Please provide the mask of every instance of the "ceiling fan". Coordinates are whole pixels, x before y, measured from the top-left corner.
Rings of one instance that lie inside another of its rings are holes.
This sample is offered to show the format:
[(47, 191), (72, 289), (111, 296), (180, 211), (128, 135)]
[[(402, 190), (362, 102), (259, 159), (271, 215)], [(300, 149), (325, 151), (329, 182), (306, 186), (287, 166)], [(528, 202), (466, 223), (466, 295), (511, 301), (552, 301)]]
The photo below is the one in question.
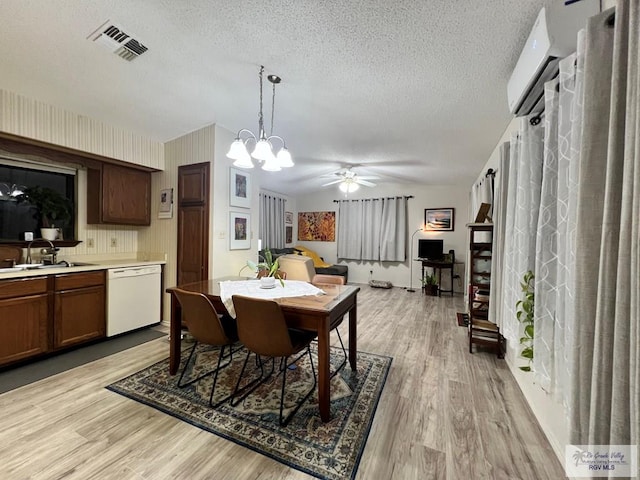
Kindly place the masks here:
[(377, 185), (369, 181), (362, 177), (359, 177), (357, 173), (351, 170), (351, 166), (348, 169), (336, 172), (333, 175), (340, 177), (337, 179), (322, 185), (323, 187), (338, 184), (341, 191), (345, 193), (350, 193), (356, 191), (359, 187), (361, 185), (369, 187), (374, 187)]

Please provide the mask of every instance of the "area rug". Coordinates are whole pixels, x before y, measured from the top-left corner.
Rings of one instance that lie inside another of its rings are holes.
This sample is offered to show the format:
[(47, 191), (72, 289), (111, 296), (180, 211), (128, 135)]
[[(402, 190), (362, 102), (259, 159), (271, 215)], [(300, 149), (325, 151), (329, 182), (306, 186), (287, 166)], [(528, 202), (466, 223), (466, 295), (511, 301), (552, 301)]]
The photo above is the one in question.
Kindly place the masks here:
[[(322, 479), (351, 479), (355, 476), (391, 363), (392, 358), (358, 351), (357, 373), (353, 373), (348, 364), (331, 381), (331, 420), (325, 424), (320, 420), (316, 393), (311, 396), (286, 427), (280, 427), (278, 422), (281, 385), (281, 375), (275, 375), (234, 408), (227, 402), (212, 410), (208, 404), (212, 380), (210, 375), (183, 389), (177, 387), (178, 376), (169, 375), (169, 360), (164, 360), (106, 387), (111, 390), (274, 459), (286, 465)], [(291, 410), (313, 383), (309, 359), (306, 354), (287, 374), (284, 415)], [(243, 349), (234, 354), (230, 365), (220, 372), (213, 403), (233, 391), (247, 351)], [(186, 378), (193, 378), (213, 368), (217, 363), (218, 349), (199, 345)], [(344, 357), (342, 350), (331, 348), (331, 372), (339, 365)], [(192, 346), (185, 343), (183, 347), (181, 369)], [(247, 368), (250, 373), (257, 374), (256, 363), (252, 356)], [(312, 345), (313, 365), (317, 365), (316, 352)], [(246, 373), (242, 385), (252, 377)]]
[(458, 326), (468, 327), (469, 318), (467, 313), (462, 313), (458, 312), (457, 315), (457, 320)]

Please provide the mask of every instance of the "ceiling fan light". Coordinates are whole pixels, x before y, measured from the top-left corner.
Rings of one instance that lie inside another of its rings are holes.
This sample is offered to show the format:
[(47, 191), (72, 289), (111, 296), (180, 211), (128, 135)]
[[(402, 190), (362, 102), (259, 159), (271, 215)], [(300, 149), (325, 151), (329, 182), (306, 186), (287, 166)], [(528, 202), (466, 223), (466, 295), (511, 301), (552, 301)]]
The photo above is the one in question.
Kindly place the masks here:
[(279, 151), (276, 157), (280, 167), (285, 168), (293, 167), (294, 165), (290, 152), (283, 146)]
[(267, 161), (271, 160), (275, 158), (272, 151), (270, 143), (264, 138), (261, 138), (257, 143), (251, 155), (254, 158), (261, 161)]
[(353, 181), (347, 180), (339, 184), (339, 188), (342, 192), (347, 193), (351, 193), (356, 191), (359, 187), (359, 185)]

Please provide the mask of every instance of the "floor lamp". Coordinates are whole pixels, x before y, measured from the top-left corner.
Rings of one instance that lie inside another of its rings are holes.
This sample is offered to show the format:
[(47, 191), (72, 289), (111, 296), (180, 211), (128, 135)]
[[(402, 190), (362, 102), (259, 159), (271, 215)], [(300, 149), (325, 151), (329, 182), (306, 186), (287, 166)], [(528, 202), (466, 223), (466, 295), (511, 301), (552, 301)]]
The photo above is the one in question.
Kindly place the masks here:
[(412, 293), (416, 291), (412, 287), (412, 282), (413, 278), (412, 274), (413, 258), (413, 247), (415, 235), (420, 231), (424, 231), (422, 227), (413, 232), (413, 233), (411, 237), (410, 258), (410, 286), (408, 290), (407, 288), (407, 292), (411, 292)]

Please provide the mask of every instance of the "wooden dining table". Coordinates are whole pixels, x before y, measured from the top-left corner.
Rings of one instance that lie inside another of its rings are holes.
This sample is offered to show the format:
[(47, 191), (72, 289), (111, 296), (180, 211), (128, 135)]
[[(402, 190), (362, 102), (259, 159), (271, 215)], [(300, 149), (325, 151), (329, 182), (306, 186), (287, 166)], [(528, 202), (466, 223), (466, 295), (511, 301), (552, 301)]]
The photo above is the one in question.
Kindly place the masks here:
[[(330, 421), (330, 346), (329, 333), (348, 312), (349, 318), (349, 362), (352, 370), (356, 372), (357, 344), (357, 294), (361, 288), (351, 285), (339, 285), (317, 284), (316, 286), (324, 291), (326, 295), (277, 298), (289, 327), (317, 332), (318, 356), (318, 395), (320, 416), (323, 422)], [(171, 294), (170, 345), (170, 374), (175, 375), (179, 367), (181, 355), (181, 330), (182, 326), (180, 305), (174, 293), (175, 288), (202, 293), (209, 298), (219, 313), (227, 312), (220, 295), (220, 281), (247, 280), (239, 277), (221, 277), (167, 288), (166, 292)]]

